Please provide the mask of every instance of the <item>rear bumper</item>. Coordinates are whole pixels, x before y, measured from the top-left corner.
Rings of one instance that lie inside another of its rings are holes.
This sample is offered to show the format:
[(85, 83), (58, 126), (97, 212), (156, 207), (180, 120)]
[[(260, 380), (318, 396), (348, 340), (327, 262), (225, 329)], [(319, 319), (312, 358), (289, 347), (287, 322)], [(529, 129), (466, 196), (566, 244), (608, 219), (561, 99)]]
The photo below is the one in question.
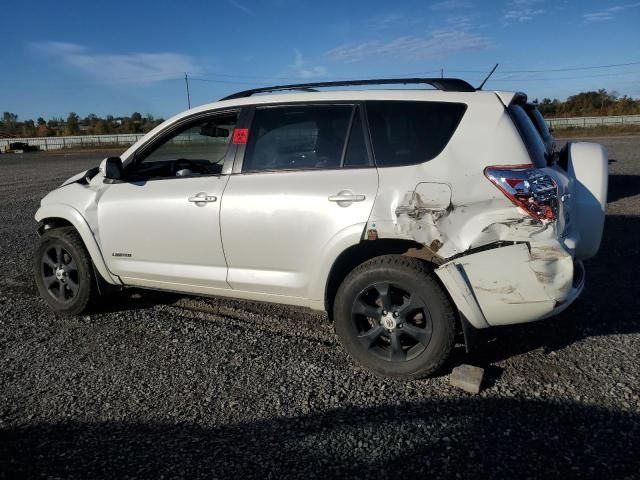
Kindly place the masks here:
[(553, 310), (548, 314), (542, 318), (548, 318), (557, 315), (569, 307), (580, 295), (584, 289), (585, 281), (585, 269), (582, 261), (576, 261), (574, 264), (574, 274), (571, 288), (563, 301), (557, 302)]
[(580, 294), (584, 287), (584, 268), (581, 262), (575, 262), (571, 253), (558, 241), (550, 240), (529, 244), (521, 243), (484, 251), (458, 258), (441, 266), (436, 271), (459, 310), (469, 321), (476, 328), (531, 322), (555, 315), (568, 307)]

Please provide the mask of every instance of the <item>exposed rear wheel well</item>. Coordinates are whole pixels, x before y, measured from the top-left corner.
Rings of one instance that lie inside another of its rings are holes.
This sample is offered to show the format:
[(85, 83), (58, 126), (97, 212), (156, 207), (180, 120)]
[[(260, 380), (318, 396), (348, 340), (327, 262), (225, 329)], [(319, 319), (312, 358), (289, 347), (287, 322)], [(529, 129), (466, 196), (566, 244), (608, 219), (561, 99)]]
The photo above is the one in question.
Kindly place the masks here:
[[(350, 247), (341, 253), (335, 261), (330, 271), (327, 281), (325, 292), (325, 307), (330, 319), (332, 316), (334, 300), (339, 287), (348, 274), (358, 266), (370, 259), (378, 256), (392, 254), (403, 255), (410, 249), (421, 249), (425, 246), (414, 241), (395, 239), (380, 239), (370, 241), (363, 241), (356, 245)], [(430, 264), (426, 259), (425, 263)]]

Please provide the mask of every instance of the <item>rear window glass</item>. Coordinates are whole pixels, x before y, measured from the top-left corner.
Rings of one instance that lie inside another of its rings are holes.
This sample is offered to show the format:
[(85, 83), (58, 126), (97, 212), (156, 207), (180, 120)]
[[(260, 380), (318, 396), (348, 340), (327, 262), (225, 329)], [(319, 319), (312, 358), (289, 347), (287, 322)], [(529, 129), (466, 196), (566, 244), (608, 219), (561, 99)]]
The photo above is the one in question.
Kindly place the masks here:
[(512, 105), (508, 108), (512, 118), (529, 153), (532, 162), (536, 167), (541, 168), (547, 166), (546, 157), (546, 149), (542, 139), (536, 128), (522, 106), (518, 105)]
[(242, 171), (316, 169), (340, 168), (349, 123), (354, 107), (350, 105), (301, 105), (299, 106), (271, 107), (257, 108), (253, 119)]
[(407, 102), (374, 101), (366, 103), (367, 112), (376, 164), (380, 166), (394, 166), (421, 163), (432, 159), (439, 155), (450, 140), (462, 118), (466, 109), (466, 104), (443, 102)]

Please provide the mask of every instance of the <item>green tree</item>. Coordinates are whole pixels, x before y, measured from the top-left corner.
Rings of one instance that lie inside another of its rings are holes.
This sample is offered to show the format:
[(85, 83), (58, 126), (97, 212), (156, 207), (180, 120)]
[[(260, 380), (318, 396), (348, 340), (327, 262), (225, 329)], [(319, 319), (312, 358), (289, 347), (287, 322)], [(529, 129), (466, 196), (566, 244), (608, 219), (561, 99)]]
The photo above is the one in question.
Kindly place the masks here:
[(73, 112), (70, 112), (65, 123), (64, 132), (65, 135), (77, 135), (80, 133), (79, 122), (79, 118), (77, 114)]
[(46, 122), (44, 123), (39, 123), (38, 121), (38, 125), (36, 131), (36, 136), (41, 137), (47, 137), (52, 135), (52, 133), (51, 129), (47, 126)]
[(25, 137), (31, 137), (35, 136), (36, 132), (36, 128), (35, 123), (33, 120), (28, 120), (19, 124), (18, 132), (20, 136)]
[(2, 128), (5, 133), (16, 134), (17, 125), (18, 121), (18, 115), (14, 113), (8, 112), (4, 112), (2, 119)]
[(106, 120), (102, 119), (98, 119), (94, 127), (94, 133), (98, 135), (102, 135), (110, 133), (111, 129), (110, 130), (110, 125)]

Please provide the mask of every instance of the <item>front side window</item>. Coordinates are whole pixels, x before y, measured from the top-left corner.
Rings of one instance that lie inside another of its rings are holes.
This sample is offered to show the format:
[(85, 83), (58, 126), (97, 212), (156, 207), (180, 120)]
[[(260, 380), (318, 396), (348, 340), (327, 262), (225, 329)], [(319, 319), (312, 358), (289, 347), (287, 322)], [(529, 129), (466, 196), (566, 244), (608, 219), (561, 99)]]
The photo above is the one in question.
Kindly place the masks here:
[(397, 166), (421, 163), (432, 159), (439, 155), (452, 137), (466, 110), (466, 104), (442, 102), (395, 101), (371, 101), (366, 103), (367, 112), (376, 166)]
[(343, 160), (344, 148), (350, 123), (354, 109), (354, 105), (303, 105), (299, 106), (269, 107), (256, 108), (250, 132), (242, 170), (246, 172), (281, 170), (316, 169), (340, 168)]
[(150, 178), (158, 178), (220, 174), (237, 121), (238, 114), (234, 112), (212, 116), (190, 122), (171, 134), (138, 158), (133, 168), (132, 175)]

